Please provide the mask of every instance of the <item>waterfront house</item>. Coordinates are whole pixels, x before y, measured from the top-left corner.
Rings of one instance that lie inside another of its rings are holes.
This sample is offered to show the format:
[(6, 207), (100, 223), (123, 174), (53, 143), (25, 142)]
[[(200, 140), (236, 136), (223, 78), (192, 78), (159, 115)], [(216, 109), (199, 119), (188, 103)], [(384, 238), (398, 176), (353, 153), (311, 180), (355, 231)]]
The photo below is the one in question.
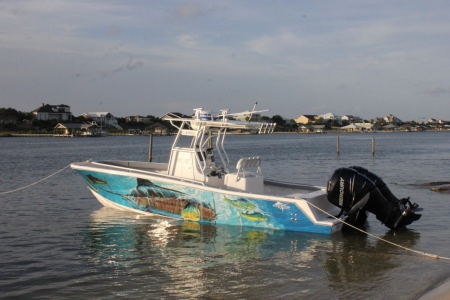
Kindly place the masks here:
[(307, 133), (323, 133), (325, 125), (315, 125), (303, 124), (298, 127), (302, 132)]
[(371, 119), (371, 123), (384, 124), (386, 124), (386, 120), (384, 118), (380, 117), (376, 117), (373, 119)]
[(378, 129), (378, 128), (375, 124), (363, 122), (361, 123), (353, 123), (357, 126), (359, 126), (363, 128), (365, 132), (366, 131), (377, 131)]
[(334, 115), (334, 114), (330, 112), (331, 113), (322, 114), (324, 115), (319, 115), (319, 118), (322, 118), (325, 124), (328, 120), (330, 120), (336, 122), (339, 124), (342, 124), (342, 121), (341, 116)]
[(123, 129), (118, 123), (118, 119), (109, 112), (88, 112), (90, 113), (85, 113), (81, 115), (86, 119), (90, 119), (95, 122), (101, 127), (113, 127), (117, 129), (118, 130), (122, 131)]
[(298, 124), (303, 124), (314, 123), (319, 117), (316, 115), (302, 115), (295, 119), (295, 122)]
[(341, 120), (344, 121), (348, 121), (348, 123), (360, 123), (362, 122), (362, 118), (357, 116), (349, 115), (345, 115), (341, 117)]
[(385, 115), (384, 120), (388, 123), (403, 123), (403, 121), (395, 116), (391, 114), (390, 114), (386, 116)]
[(70, 106), (62, 104), (58, 105), (54, 105), (46, 104), (42, 103), (40, 107), (36, 109), (31, 112), (35, 117), (38, 120), (50, 120), (67, 121), (71, 121), (72, 119), (72, 114), (70, 111)]
[(99, 136), (100, 132), (100, 127), (95, 123), (90, 124), (86, 123), (58, 123), (54, 128), (54, 132), (56, 136)]
[(145, 130), (147, 132), (156, 135), (167, 135), (168, 133), (168, 128), (164, 125), (160, 123), (155, 123), (151, 125), (146, 127)]
[(341, 127), (341, 131), (342, 130), (350, 132), (363, 132), (367, 129), (364, 127), (359, 125), (353, 124), (352, 124), (345, 126)]
[(428, 127), (422, 124), (418, 125), (417, 125), (413, 127), (413, 131), (424, 131), (428, 129)]
[(127, 123), (130, 122), (134, 122), (149, 123), (151, 122), (151, 118), (147, 117), (142, 117), (144, 116), (135, 115), (137, 116), (128, 116), (125, 118)]

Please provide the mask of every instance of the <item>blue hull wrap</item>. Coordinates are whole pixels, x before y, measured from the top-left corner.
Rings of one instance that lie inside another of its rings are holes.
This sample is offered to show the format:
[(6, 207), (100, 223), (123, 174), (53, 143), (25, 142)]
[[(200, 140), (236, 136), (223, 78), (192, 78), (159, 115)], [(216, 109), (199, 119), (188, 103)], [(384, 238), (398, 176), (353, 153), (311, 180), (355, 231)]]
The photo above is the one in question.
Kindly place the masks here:
[(205, 190), (200, 186), (196, 188), (166, 182), (159, 180), (153, 180), (91, 171), (77, 170), (92, 190), (110, 201), (125, 207), (144, 212), (152, 213), (177, 219), (216, 224), (222, 224), (298, 231), (327, 234), (332, 233), (332, 226), (316, 225), (293, 203), (239, 196)]

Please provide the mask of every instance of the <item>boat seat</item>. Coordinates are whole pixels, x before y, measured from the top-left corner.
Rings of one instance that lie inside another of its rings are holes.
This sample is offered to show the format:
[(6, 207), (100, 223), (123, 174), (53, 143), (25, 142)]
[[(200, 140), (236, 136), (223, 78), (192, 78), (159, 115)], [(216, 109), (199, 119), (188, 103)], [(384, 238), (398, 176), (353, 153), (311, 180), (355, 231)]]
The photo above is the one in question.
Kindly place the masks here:
[(258, 157), (249, 157), (247, 158), (241, 158), (238, 162), (236, 166), (237, 171), (237, 175), (236, 180), (238, 180), (241, 176), (244, 178), (250, 174), (254, 174), (255, 173), (250, 173), (245, 171), (245, 169), (252, 168), (256, 168), (256, 174), (261, 175), (261, 166), (260, 168), (261, 163), (261, 159)]
[[(251, 157), (247, 158), (241, 158), (236, 165), (237, 173), (229, 173), (225, 175), (225, 180), (224, 182), (226, 187), (231, 190), (235, 190), (253, 193), (262, 193), (264, 189), (264, 178), (261, 174), (261, 167), (260, 169), (261, 159), (258, 157)], [(246, 171), (251, 168), (256, 168), (255, 172)]]

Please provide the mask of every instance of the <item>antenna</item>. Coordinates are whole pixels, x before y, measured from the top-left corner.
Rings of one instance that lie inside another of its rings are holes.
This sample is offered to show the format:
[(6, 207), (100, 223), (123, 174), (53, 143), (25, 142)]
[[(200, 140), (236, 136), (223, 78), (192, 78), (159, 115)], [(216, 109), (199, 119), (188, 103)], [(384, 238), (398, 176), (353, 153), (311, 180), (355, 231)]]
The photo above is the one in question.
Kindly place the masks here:
[(194, 109), (195, 113), (195, 117), (198, 121), (200, 119), (200, 115), (202, 110), (204, 109), (202, 108), (196, 108)]
[(226, 117), (229, 111), (229, 109), (223, 109), (219, 110), (221, 111), (222, 120), (225, 121), (226, 119)]
[(248, 122), (248, 124), (251, 120), (253, 113), (254, 111), (255, 113), (255, 109), (258, 103), (259, 102), (255, 102), (255, 103), (250, 114), (250, 116)]

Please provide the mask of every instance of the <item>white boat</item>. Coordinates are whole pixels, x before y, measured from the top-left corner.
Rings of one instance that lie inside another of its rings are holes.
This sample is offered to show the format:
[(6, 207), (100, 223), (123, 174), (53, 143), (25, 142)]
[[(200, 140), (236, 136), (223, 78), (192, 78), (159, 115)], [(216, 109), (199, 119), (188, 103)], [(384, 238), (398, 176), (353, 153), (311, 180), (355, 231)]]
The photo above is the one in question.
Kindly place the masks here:
[[(353, 171), (370, 181), (368, 178), (353, 169), (337, 170), (326, 187), (281, 182), (264, 178), (262, 158), (244, 156), (234, 163), (230, 162), (225, 147), (225, 139), (230, 130), (249, 131), (256, 130), (261, 134), (272, 132), (276, 124), (246, 122), (229, 120), (227, 109), (217, 116), (197, 108), (194, 118), (179, 118), (167, 119), (179, 130), (172, 146), (169, 162), (163, 163), (128, 161), (89, 161), (72, 163), (71, 167), (80, 173), (93, 194), (104, 206), (149, 215), (159, 215), (176, 219), (217, 224), (223, 224), (330, 234), (343, 228), (340, 219), (329, 217), (337, 215), (351, 217), (355, 224), (364, 222), (367, 214), (366, 206), (371, 207), (380, 203), (387, 209), (377, 211), (377, 218), (391, 217), (385, 224), (391, 228), (407, 225), (410, 219), (401, 217), (406, 208), (406, 202), (402, 200), (391, 200), (397, 203), (402, 201), (403, 209), (394, 214), (394, 210), (399, 206), (385, 199), (380, 199), (380, 193), (373, 182), (362, 183), (362, 194), (355, 195), (355, 190), (359, 191), (352, 181)], [(408, 216), (415, 211), (416, 207), (412, 207)], [(371, 186), (369, 193), (363, 187)]]

